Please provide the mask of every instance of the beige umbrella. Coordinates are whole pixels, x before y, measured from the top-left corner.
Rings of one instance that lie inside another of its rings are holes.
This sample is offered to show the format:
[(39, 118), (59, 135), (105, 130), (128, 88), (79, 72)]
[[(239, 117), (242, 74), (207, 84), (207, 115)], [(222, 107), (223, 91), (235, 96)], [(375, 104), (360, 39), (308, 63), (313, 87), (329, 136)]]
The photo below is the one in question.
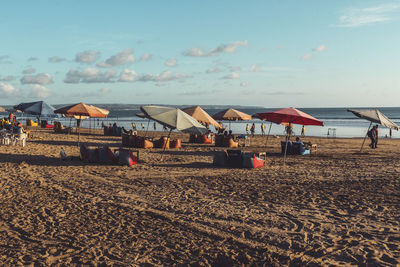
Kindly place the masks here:
[(222, 126), (216, 121), (206, 112), (199, 106), (192, 106), (194, 107), (189, 107), (181, 110), (183, 111), (190, 115), (198, 121), (204, 124), (212, 125), (219, 128)]
[(7, 110), (5, 108), (1, 107), (0, 108), (0, 112), (5, 112)]
[(215, 120), (228, 120), (229, 122), (229, 130), (230, 128), (230, 123), (231, 121), (246, 120), (251, 120), (252, 118), (252, 116), (234, 109), (230, 108), (228, 108), (217, 113), (212, 116)]
[(234, 109), (230, 108), (225, 110), (224, 110), (217, 113), (212, 116), (214, 119), (219, 120), (237, 121), (238, 120), (251, 120), (252, 118), (252, 116)]

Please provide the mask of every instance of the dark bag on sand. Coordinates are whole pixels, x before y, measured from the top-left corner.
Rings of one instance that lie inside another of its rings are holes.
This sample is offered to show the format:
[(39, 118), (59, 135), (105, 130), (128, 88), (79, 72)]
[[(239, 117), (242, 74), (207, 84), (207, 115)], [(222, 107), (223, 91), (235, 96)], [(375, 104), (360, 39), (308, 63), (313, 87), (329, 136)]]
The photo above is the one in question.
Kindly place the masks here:
[(372, 129), (367, 132), (367, 136), (370, 138), (372, 138), (373, 134), (372, 133)]
[(134, 165), (138, 163), (138, 158), (133, 155), (132, 151), (131, 151), (127, 149), (120, 148), (118, 151), (119, 151), (119, 156), (118, 163), (121, 165), (125, 165), (130, 166)]

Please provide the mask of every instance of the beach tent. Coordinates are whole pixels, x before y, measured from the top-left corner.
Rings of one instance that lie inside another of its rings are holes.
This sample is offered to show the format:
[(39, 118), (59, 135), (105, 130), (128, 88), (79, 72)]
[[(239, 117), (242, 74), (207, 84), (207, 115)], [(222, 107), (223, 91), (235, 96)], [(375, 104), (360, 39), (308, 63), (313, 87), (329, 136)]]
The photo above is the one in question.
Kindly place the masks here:
[(218, 122), (213, 119), (210, 115), (199, 106), (192, 106), (194, 107), (189, 107), (182, 109), (182, 110), (194, 118), (198, 121), (204, 124), (212, 125), (218, 128), (222, 127), (221, 126)]
[[(303, 112), (295, 108), (291, 107), (289, 108), (281, 109), (273, 111), (255, 114), (254, 117), (279, 124), (288, 123), (289, 125), (294, 124), (308, 125), (323, 126), (323, 122), (310, 115)], [(286, 142), (284, 156), (284, 163), (285, 165), (287, 150), (287, 146), (290, 136), (290, 132), (286, 134)]]
[(230, 122), (233, 121), (238, 121), (238, 120), (242, 121), (247, 120), (251, 120), (252, 118), (252, 116), (234, 109), (230, 108), (228, 108), (217, 113), (212, 116), (215, 120), (228, 120), (229, 122), (229, 130), (230, 128)]
[[(368, 120), (370, 123), (367, 132), (369, 131), (372, 124), (373, 123), (377, 123), (388, 128), (392, 129), (399, 130), (399, 126), (397, 125), (377, 109), (347, 109), (347, 111), (352, 113), (358, 117), (361, 118)], [(361, 152), (367, 136), (367, 134), (366, 134), (363, 141), (360, 151)]]
[(55, 108), (43, 101), (37, 101), (35, 102), (24, 102), (17, 105), (13, 107), (15, 110), (19, 110), (25, 113), (38, 116), (39, 118), (43, 116), (52, 117), (57, 116), (54, 112)]
[[(75, 104), (60, 108), (54, 111), (54, 113), (65, 114), (63, 115), (69, 116), (73, 116), (78, 120), (80, 120), (85, 117), (93, 118), (106, 118), (109, 113), (109, 111), (105, 109), (99, 108), (92, 105), (88, 105), (84, 103), (81, 103), (83, 102)], [(79, 146), (80, 136), (80, 131), (78, 130), (78, 144)], [(80, 124), (78, 124), (78, 129), (79, 129), (80, 128)]]

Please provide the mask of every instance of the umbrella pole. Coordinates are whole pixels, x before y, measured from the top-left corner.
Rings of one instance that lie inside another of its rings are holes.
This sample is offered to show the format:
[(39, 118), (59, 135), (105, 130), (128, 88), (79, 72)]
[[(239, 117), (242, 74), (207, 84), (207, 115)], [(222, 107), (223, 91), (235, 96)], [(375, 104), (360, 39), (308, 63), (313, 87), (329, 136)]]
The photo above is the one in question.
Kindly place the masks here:
[(369, 131), (372, 124), (372, 121), (369, 126), (366, 134), (363, 141), (362, 145), (360, 149), (360, 154), (362, 150), (365, 142), (366, 140), (367, 134), (368, 136), (368, 131)]
[(150, 122), (150, 120), (149, 118), (148, 122), (145, 133), (145, 136), (147, 136), (149, 126)]
[[(78, 136), (78, 148), (80, 144), (80, 125), (81, 121), (78, 121), (80, 122), (77, 128)], [(81, 120), (81, 116), (79, 117), (80, 119)]]
[[(160, 160), (160, 162), (163, 158), (164, 153), (166, 149), (166, 142), (163, 146), (163, 150)], [(173, 129), (171, 128), (168, 135), (167, 139), (167, 143), (170, 137), (170, 135)]]
[(266, 140), (266, 146), (267, 146), (270, 133), (272, 125), (272, 123), (271, 121), (270, 125)]
[[(284, 166), (286, 162), (287, 149), (289, 140), (290, 139), (291, 131), (289, 131), (286, 135), (286, 142), (285, 146), (284, 159)], [(289, 128), (291, 124), (289, 122)]]

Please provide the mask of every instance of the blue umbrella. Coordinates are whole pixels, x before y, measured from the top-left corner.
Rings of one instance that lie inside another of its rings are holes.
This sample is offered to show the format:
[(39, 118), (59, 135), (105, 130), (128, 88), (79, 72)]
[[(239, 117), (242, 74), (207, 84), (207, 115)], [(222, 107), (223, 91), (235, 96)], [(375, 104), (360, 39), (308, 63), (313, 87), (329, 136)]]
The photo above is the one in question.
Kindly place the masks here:
[(41, 116), (48, 117), (53, 117), (57, 116), (54, 112), (55, 108), (43, 101), (38, 101), (34, 102), (30, 102), (20, 103), (20, 104), (13, 107), (13, 108), (17, 110), (21, 110), (22, 112), (34, 115), (41, 117)]

